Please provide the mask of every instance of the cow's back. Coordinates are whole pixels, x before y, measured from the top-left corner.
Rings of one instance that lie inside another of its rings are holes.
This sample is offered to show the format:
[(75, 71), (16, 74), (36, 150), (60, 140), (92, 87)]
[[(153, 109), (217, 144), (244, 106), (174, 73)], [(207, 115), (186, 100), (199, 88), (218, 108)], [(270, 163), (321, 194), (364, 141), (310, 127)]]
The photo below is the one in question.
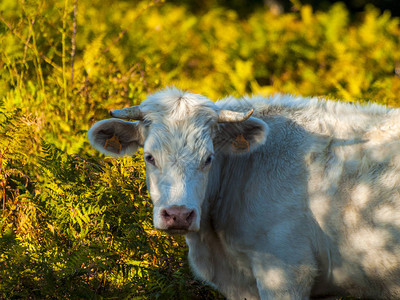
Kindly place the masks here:
[(328, 272), (326, 276), (333, 284), (361, 297), (385, 298), (400, 298), (400, 111), (377, 105), (364, 106), (312, 99), (298, 99), (280, 95), (270, 101), (253, 99), (252, 107), (256, 108), (256, 116), (268, 123), (275, 118), (285, 118), (304, 129), (310, 137), (304, 140), (303, 148), (306, 153), (304, 157), (305, 171), (308, 178), (307, 189), (310, 210), (327, 240), (327, 244), (331, 247), (323, 259)]
[(395, 298), (400, 296), (400, 122), (399, 113), (393, 112), (382, 117), (371, 115), (369, 124), (376, 124), (366, 130), (358, 132), (354, 131), (354, 135), (349, 131), (348, 138), (332, 136), (327, 136), (324, 142), (306, 156), (309, 173), (308, 187), (310, 207), (318, 223), (331, 241), (331, 245), (335, 245), (331, 251), (331, 275), (334, 282), (359, 296)]

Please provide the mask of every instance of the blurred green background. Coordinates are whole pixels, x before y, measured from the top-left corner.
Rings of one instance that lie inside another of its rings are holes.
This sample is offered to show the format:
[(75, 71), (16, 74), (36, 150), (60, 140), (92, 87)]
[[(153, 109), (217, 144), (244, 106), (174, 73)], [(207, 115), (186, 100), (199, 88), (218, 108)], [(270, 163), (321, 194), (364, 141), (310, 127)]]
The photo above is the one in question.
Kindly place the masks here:
[(281, 13), (299, 10), (298, 9), (303, 5), (311, 5), (314, 10), (320, 10), (327, 11), (334, 3), (339, 2), (343, 3), (352, 15), (358, 12), (363, 12), (368, 5), (372, 5), (381, 10), (382, 11), (386, 10), (390, 11), (392, 16), (400, 16), (400, 2), (396, 0), (346, 0), (342, 1), (330, 0), (203, 0), (172, 0), (171, 2), (178, 5), (183, 4), (189, 8), (194, 13), (203, 13), (211, 9), (218, 7), (223, 7), (227, 9), (235, 10), (238, 15), (242, 17), (246, 17), (255, 11), (261, 9), (273, 9), (277, 10)]
[(152, 229), (151, 203), (146, 190), (144, 165), (141, 156), (117, 160), (99, 155), (87, 142), (86, 132), (94, 122), (108, 117), (107, 111), (141, 103), (149, 93), (170, 85), (206, 95), (213, 100), (229, 95), (288, 93), (306, 96), (321, 96), (343, 101), (374, 102), (391, 106), (400, 106), (400, 37), (398, 1), (279, 1), (209, 0), (187, 1), (13, 0), (1, 0), (0, 9), (0, 299), (124, 299), (223, 299), (218, 293), (193, 278), (186, 259), (187, 249), (182, 237), (169, 237)]

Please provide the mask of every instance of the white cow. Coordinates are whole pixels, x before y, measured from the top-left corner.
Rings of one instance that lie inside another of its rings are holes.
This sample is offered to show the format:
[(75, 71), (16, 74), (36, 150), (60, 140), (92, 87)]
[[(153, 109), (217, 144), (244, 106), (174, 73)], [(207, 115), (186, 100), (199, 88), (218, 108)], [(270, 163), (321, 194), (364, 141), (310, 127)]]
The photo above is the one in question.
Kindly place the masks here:
[(354, 105), (316, 99), (279, 95), (269, 98), (226, 99), (213, 103), (205, 97), (170, 88), (152, 95), (139, 106), (110, 112), (115, 118), (140, 120), (131, 122), (115, 119), (104, 120), (95, 124), (88, 133), (91, 144), (101, 152), (112, 156), (133, 155), (139, 146), (144, 148), (149, 192), (154, 205), (154, 228), (175, 234), (185, 234), (189, 250), (189, 260), (195, 274), (215, 287), (230, 299), (308, 299), (312, 297), (347, 295), (377, 299), (400, 299), (400, 110), (376, 105)]

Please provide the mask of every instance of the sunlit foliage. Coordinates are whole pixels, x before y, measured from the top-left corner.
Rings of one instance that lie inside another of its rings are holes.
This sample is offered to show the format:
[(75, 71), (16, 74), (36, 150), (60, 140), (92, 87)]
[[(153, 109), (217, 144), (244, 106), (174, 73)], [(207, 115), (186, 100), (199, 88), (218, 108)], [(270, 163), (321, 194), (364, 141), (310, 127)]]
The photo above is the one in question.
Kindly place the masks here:
[(370, 7), (352, 23), (344, 5), (336, 4), (327, 12), (313, 12), (310, 6), (300, 7), (298, 12), (277, 15), (261, 8), (246, 19), (240, 18), (236, 12), (217, 7), (200, 15), (193, 14), (184, 7), (159, 1), (41, 0), (2, 0), (0, 4), (0, 252), (0, 298), (37, 297), (74, 298), (121, 298), (126, 297), (170, 299), (218, 299), (218, 294), (193, 279), (188, 267), (184, 239), (164, 235), (153, 230), (150, 201), (146, 189), (144, 165), (141, 156), (117, 160), (100, 156), (87, 144), (86, 131), (94, 122), (108, 117), (108, 110), (140, 103), (151, 92), (168, 85), (172, 85), (206, 95), (214, 100), (229, 94), (237, 96), (250, 93), (268, 95), (277, 91), (306, 95), (322, 95), (345, 101), (371, 101), (400, 107), (400, 37), (399, 20)]

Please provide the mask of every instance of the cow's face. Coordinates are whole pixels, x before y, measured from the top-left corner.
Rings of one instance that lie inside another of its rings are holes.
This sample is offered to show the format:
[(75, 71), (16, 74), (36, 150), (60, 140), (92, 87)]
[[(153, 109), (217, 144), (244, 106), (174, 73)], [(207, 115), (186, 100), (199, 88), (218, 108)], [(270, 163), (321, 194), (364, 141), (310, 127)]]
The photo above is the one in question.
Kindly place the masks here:
[[(187, 231), (198, 231), (200, 224), (201, 209), (205, 196), (209, 172), (215, 155), (213, 144), (211, 127), (203, 125), (199, 128), (193, 125), (192, 121), (173, 121), (162, 124), (151, 125), (146, 139), (144, 143), (144, 156), (146, 165), (147, 181), (150, 194), (154, 207), (153, 213), (154, 224), (157, 229), (178, 233), (183, 233)], [(201, 122), (196, 122), (199, 126)]]
[[(135, 153), (138, 147), (142, 145), (146, 166), (146, 175), (149, 192), (154, 206), (153, 213), (154, 224), (157, 229), (172, 233), (186, 233), (190, 231), (196, 231), (200, 230), (201, 209), (206, 196), (209, 175), (214, 160), (221, 152), (234, 155), (248, 151), (252, 151), (265, 142), (267, 131), (267, 126), (263, 121), (245, 116), (241, 122), (235, 118), (233, 123), (226, 122), (221, 124), (218, 109), (215, 104), (201, 96), (183, 93), (177, 90), (168, 90), (167, 92), (155, 94), (142, 104), (136, 118), (140, 117), (142, 121), (133, 123), (115, 119), (104, 120), (97, 123), (88, 132), (89, 140), (94, 147), (105, 154), (116, 156), (129, 155)], [(123, 110), (113, 112), (114, 116), (127, 118)], [(242, 149), (235, 151), (235, 143), (242, 143)], [(235, 115), (228, 112), (229, 117), (241, 117)]]

